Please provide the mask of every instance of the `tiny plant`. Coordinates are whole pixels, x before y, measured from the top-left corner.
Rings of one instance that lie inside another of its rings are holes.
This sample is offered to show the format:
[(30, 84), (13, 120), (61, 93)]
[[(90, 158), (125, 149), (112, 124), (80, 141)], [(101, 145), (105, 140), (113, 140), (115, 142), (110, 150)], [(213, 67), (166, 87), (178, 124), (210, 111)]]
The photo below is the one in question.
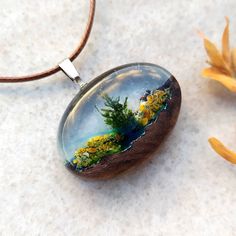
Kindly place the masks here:
[(100, 111), (97, 107), (97, 109), (104, 118), (104, 122), (108, 125), (113, 129), (119, 132), (123, 133), (123, 132), (128, 130), (133, 127), (134, 127), (134, 124), (138, 124), (134, 114), (130, 108), (129, 110), (127, 103), (128, 99), (127, 96), (122, 104), (120, 101), (120, 97), (114, 98), (110, 97), (106, 94), (103, 95), (103, 96), (105, 108), (100, 109)]

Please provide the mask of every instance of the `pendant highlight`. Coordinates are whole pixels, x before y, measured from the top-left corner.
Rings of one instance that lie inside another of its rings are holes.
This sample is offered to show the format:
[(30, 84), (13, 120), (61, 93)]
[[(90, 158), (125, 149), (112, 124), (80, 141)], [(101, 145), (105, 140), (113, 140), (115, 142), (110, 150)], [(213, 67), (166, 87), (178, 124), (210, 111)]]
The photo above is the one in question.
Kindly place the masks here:
[(114, 177), (118, 174), (136, 166), (146, 160), (153, 154), (175, 124), (177, 120), (181, 104), (181, 92), (179, 84), (173, 76), (166, 70), (156, 65), (147, 63), (135, 63), (118, 67), (104, 73), (85, 85), (68, 106), (62, 118), (59, 129), (58, 136), (58, 145), (64, 159), (65, 165), (71, 170), (81, 176), (102, 179)]

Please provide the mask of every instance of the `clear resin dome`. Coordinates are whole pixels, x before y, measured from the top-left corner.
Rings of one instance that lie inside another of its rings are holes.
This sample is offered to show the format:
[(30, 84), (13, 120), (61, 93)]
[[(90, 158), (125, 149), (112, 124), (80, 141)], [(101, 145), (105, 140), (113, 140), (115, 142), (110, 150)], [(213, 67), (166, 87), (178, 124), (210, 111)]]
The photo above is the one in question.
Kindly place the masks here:
[[(155, 151), (161, 141), (174, 124), (178, 116), (181, 100), (181, 94), (179, 86), (174, 77), (166, 70), (156, 65), (145, 63), (137, 63), (122, 66), (111, 70), (101, 75), (83, 87), (70, 104), (66, 110), (61, 121), (58, 136), (58, 143), (60, 151), (64, 159), (65, 165), (79, 174), (90, 177), (103, 177), (115, 175), (131, 167), (147, 157)], [(158, 123), (159, 118), (162, 113), (165, 114), (166, 124), (161, 126), (162, 120)]]

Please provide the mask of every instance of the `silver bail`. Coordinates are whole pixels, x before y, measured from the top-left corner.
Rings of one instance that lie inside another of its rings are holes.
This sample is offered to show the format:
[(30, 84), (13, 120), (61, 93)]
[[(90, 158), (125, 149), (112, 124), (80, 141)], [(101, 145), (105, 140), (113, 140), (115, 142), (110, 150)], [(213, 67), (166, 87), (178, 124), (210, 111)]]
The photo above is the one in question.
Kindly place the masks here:
[(68, 59), (66, 59), (59, 64), (59, 66), (66, 75), (74, 82), (78, 84), (79, 84), (80, 88), (81, 88), (87, 83), (85, 83), (82, 81), (78, 72), (73, 64), (70, 59), (66, 58)]

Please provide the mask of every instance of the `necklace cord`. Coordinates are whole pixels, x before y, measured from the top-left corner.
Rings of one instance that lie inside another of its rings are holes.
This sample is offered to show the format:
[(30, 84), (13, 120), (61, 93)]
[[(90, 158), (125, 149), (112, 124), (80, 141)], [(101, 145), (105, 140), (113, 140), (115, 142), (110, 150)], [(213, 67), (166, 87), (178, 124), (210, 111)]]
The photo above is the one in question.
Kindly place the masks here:
[[(61, 69), (58, 64), (55, 66), (42, 72), (31, 74), (32, 75), (20, 76), (15, 76), (17, 77), (11, 76), (0, 76), (0, 83), (10, 83), (25, 82), (42, 79), (54, 74), (60, 71)], [(88, 19), (86, 27), (83, 35), (78, 46), (71, 54), (68, 58), (72, 61), (74, 61), (82, 51), (85, 46), (87, 42), (92, 28), (95, 12), (95, 10), (96, 0), (90, 0), (90, 6)]]

